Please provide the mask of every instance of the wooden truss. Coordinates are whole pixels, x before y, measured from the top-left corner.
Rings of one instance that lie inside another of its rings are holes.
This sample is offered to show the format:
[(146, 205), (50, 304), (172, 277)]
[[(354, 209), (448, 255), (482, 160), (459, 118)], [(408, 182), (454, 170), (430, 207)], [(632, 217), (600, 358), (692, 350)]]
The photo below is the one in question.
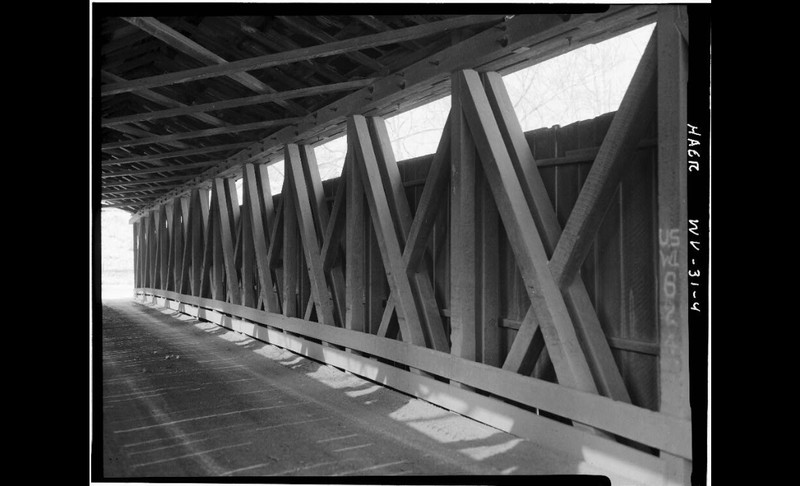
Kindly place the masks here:
[[(347, 152), (341, 177), (327, 196), (311, 146), (291, 143), (284, 145), (285, 182), (281, 196), (272, 196), (265, 164), (243, 165), (243, 201), (240, 211), (233, 179), (214, 178), (209, 192), (200, 189), (144, 215), (134, 223), (137, 292), (169, 305), (193, 306), (189, 313), (305, 353), (317, 353), (304, 338), (360, 352), (365, 356), (339, 353), (338, 348), (327, 348), (319, 355), (352, 371), (450, 407), (459, 399), (482, 405), (461, 412), (501, 428), (539, 437), (571, 437), (656, 473), (656, 477), (686, 482), (692, 465), (691, 425), (687, 402), (685, 284), (669, 266), (660, 268), (660, 292), (668, 280), (671, 291), (660, 293), (662, 348), (661, 412), (634, 406), (580, 271), (628, 162), (653, 123), (657, 123), (659, 140), (680, 133), (682, 116), (674, 111), (685, 80), (684, 46), (668, 10), (664, 10), (621, 104), (610, 125), (566, 223), (561, 226), (529, 144), (516, 117), (500, 76), (496, 72), (456, 71), (452, 77), (452, 107), (437, 150), (430, 161), (420, 197), (413, 212), (381, 117), (350, 116), (347, 120)], [(501, 227), (508, 238), (530, 305), (505, 355), (500, 355), (498, 322), (500, 318), (498, 234)], [(660, 144), (658, 168), (659, 229), (662, 233), (682, 225), (680, 202), (685, 185), (677, 173), (686, 154)], [(431, 236), (444, 210), (449, 234), (449, 314), (444, 312), (425, 256), (432, 251)], [(556, 383), (531, 376), (538, 362), (552, 364)], [(508, 401), (555, 414), (578, 428), (509, 405)], [(368, 358), (375, 357), (427, 373), (400, 377), (401, 369)], [(661, 451), (659, 458), (619, 442), (623, 438)], [(376, 312), (373, 291), (379, 293), (384, 276), (389, 290)], [(149, 84), (119, 83), (120, 89), (140, 89)], [(202, 68), (202, 73), (229, 73), (220, 69)], [(686, 256), (678, 238), (678, 259)], [(435, 377), (465, 386), (452, 387)]]

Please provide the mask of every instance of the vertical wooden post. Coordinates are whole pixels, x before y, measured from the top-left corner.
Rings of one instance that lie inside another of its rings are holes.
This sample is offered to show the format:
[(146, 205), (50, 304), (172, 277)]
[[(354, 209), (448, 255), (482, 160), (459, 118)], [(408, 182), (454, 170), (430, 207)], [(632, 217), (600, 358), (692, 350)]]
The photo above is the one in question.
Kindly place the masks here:
[(352, 159), (354, 152), (350, 147), (352, 139), (348, 138), (348, 153), (343, 172), (343, 181), (346, 193), (346, 208), (345, 212), (346, 224), (345, 236), (346, 286), (346, 305), (345, 328), (364, 332), (367, 317), (366, 310), (366, 273), (365, 264), (367, 257), (366, 247), (370, 240), (366, 239), (366, 218), (363, 186), (360, 178), (360, 174)]
[(166, 290), (168, 289), (168, 285), (170, 245), (170, 232), (169, 221), (171, 218), (171, 212), (167, 210), (167, 205), (163, 205), (158, 209), (161, 214), (161, 219), (159, 227), (160, 231), (159, 243), (160, 247), (159, 256), (160, 284), (159, 288)]
[(242, 261), (241, 273), (242, 277), (242, 305), (249, 307), (255, 307), (257, 302), (254, 284), (255, 282), (254, 274), (255, 266), (255, 253), (254, 248), (251, 215), (250, 211), (245, 210), (240, 213), (241, 229)]
[[(363, 237), (366, 245), (366, 251), (365, 255), (367, 263), (367, 286), (366, 290), (367, 306), (367, 317), (369, 332), (373, 334), (377, 333), (379, 328), (388, 296), (386, 291), (385, 278), (385, 273), (383, 269), (383, 262), (377, 238), (369, 220), (367, 220), (364, 227)], [(354, 165), (352, 170), (356, 170)]]
[(477, 199), (479, 204), (478, 216), (478, 239), (477, 268), (480, 276), (478, 280), (479, 309), (478, 316), (480, 323), (480, 346), (477, 351), (479, 361), (494, 366), (501, 366), (500, 347), (500, 329), (499, 325), (500, 311), (500, 273), (498, 213), (488, 183), (483, 178), (482, 169), (478, 168), (478, 174), (481, 179), (479, 186)]
[(475, 208), (476, 190), (476, 150), (462, 110), (460, 97), (461, 89), (461, 81), (459, 76), (452, 76), (452, 89), (451, 176), (450, 202), (451, 213), (450, 226), (450, 268), (451, 296), (450, 313), (451, 335), (451, 353), (466, 359), (476, 360), (476, 324), (478, 296), (477, 289)]
[(235, 223), (238, 216), (238, 206), (234, 183), (218, 178), (213, 181), (216, 195), (215, 205), (219, 209), (216, 222), (219, 222), (219, 233), (221, 241), (223, 258), (225, 269), (227, 288), (226, 297), (230, 297), (231, 302), (239, 304), (241, 300), (237, 269), (235, 264), (234, 247)]
[(191, 210), (196, 223), (192, 227), (192, 295), (197, 296), (208, 296), (207, 287), (204, 292), (203, 284), (208, 282), (209, 267), (211, 260), (211, 243), (209, 229), (209, 210), (208, 189), (198, 189), (192, 192), (192, 199)]
[(167, 256), (165, 260), (166, 264), (164, 271), (164, 280), (162, 283), (164, 289), (170, 291), (174, 290), (174, 272), (175, 248), (174, 227), (176, 223), (174, 219), (174, 211), (175, 205), (174, 200), (167, 202), (164, 206), (165, 210), (166, 228), (166, 246)]
[(211, 190), (211, 201), (209, 219), (210, 234), (212, 246), (212, 258), (211, 277), (210, 281), (212, 298), (216, 300), (225, 300), (224, 287), (224, 264), (219, 213), (221, 212), (218, 202), (219, 199), (217, 194), (218, 189), (215, 183)]
[(149, 215), (148, 246), (149, 251), (148, 256), (148, 267), (147, 271), (149, 276), (148, 281), (148, 286), (151, 288), (156, 288), (157, 278), (157, 255), (158, 245), (157, 220), (156, 222), (158, 212), (154, 209), (149, 211)]
[(245, 164), (243, 172), (243, 194), (246, 212), (249, 212), (253, 236), (253, 247), (257, 266), (260, 291), (260, 298), (263, 302), (267, 311), (276, 313), (280, 311), (280, 306), (268, 260), (268, 235), (275, 219), (273, 202), (266, 165), (255, 166), (251, 164)]
[(154, 232), (153, 245), (153, 253), (152, 284), (153, 288), (161, 288), (160, 286), (162, 281), (160, 277), (162, 234), (163, 219), (162, 218), (161, 206), (153, 211)]
[(175, 198), (172, 203), (171, 211), (172, 215), (170, 226), (172, 227), (171, 236), (171, 258), (172, 264), (169, 270), (171, 275), (169, 281), (170, 289), (179, 293), (182, 266), (183, 246), (183, 238), (185, 222), (182, 217), (182, 206), (180, 198)]
[(145, 213), (139, 220), (139, 266), (137, 271), (138, 275), (138, 283), (137, 288), (142, 288), (146, 287), (146, 275), (147, 253), (146, 241), (147, 223), (147, 216)]
[(291, 170), (289, 166), (289, 162), (284, 160), (285, 167), (284, 172), (285, 181), (283, 193), (283, 278), (283, 302), (282, 306), (285, 316), (298, 317), (297, 289), (298, 277), (298, 255), (297, 220), (295, 206), (291, 192)]
[[(687, 72), (688, 65), (687, 47), (676, 26), (680, 15), (679, 6), (659, 6), (658, 11), (657, 32), (658, 140), (657, 188), (659, 253), (658, 290), (660, 342), (660, 408), (663, 413), (690, 420), (689, 393), (688, 312), (687, 249), (688, 245), (687, 220)], [(691, 484), (691, 462), (668, 454), (663, 454), (668, 484)]]
[(189, 282), (190, 278), (189, 274), (191, 265), (191, 231), (192, 219), (190, 208), (190, 197), (182, 197), (180, 200), (182, 225), (183, 233), (182, 231), (183, 245), (180, 266), (180, 272), (178, 278), (176, 291), (184, 295), (189, 292), (190, 283)]
[(144, 236), (143, 244), (144, 256), (141, 269), (142, 277), (142, 287), (146, 288), (151, 287), (151, 281), (152, 283), (150, 268), (151, 270), (151, 263), (152, 253), (151, 249), (152, 241), (152, 226), (153, 226), (151, 214), (152, 213), (148, 212), (143, 216), (144, 225), (143, 223), (143, 238)]
[(139, 288), (139, 282), (139, 242), (138, 237), (139, 221), (135, 221), (132, 226), (133, 238), (133, 248), (134, 270), (134, 288)]

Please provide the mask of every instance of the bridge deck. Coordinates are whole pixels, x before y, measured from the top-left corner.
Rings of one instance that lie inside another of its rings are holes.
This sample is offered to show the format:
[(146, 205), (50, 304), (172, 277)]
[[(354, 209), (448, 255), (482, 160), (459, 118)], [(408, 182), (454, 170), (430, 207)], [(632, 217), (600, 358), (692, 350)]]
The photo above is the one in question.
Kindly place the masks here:
[(126, 300), (105, 300), (102, 319), (102, 389), (93, 406), (102, 408), (102, 423), (92, 425), (101, 430), (105, 478), (311, 475), (316, 476), (566, 474), (609, 474), (580, 461), (565, 457), (536, 443), (505, 433), (428, 403), (212, 324)]

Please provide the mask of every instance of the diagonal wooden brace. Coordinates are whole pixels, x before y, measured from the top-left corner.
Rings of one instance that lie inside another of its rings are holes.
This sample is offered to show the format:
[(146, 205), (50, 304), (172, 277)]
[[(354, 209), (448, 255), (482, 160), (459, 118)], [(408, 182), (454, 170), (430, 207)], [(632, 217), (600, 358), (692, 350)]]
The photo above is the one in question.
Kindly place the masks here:
[[(492, 72), (482, 74), (486, 92), (502, 135), (522, 186), (525, 197), (535, 221), (547, 253), (551, 255), (561, 235), (561, 228), (528, 143), (524, 135), (500, 75)], [(600, 393), (620, 401), (630, 402), (630, 397), (582, 279), (578, 278), (562, 291), (580, 341)], [(530, 348), (535, 337), (528, 328), (536, 321), (530, 308), (521, 325), (520, 331), (514, 341), (503, 365), (504, 369), (520, 372), (526, 360), (533, 357)]]
[(560, 288), (565, 288), (575, 279), (600, 226), (620, 180), (625, 162), (630, 159), (654, 116), (656, 99), (656, 43), (655, 32), (650, 39), (619, 108), (614, 117), (562, 233), (551, 259), (550, 266)]
[(356, 115), (348, 119), (348, 136), (352, 138), (356, 165), (360, 173), (382, 257), (390, 287), (395, 294), (395, 303), (401, 332), (405, 341), (421, 346), (426, 345), (421, 319), (415, 303), (412, 286), (403, 263), (401, 242), (394, 227), (387, 197), (382, 185), (376, 157), (370, 138), (367, 122), (363, 116)]
[(239, 284), (238, 272), (235, 262), (234, 246), (236, 213), (234, 211), (238, 212), (238, 205), (235, 187), (231, 188), (232, 184), (228, 184), (226, 180), (217, 177), (214, 182), (214, 195), (217, 211), (215, 223), (219, 223), (218, 232), (220, 237), (227, 284), (226, 295), (232, 302), (237, 304), (241, 302), (241, 296)]
[(324, 324), (335, 326), (334, 316), (334, 303), (326, 282), (322, 264), (318, 237), (312, 211), (311, 194), (304, 175), (299, 146), (289, 143), (285, 148), (285, 162), (289, 171), (286, 175), (289, 181), (289, 193), (284, 197), (291, 197), (296, 209), (297, 219), (300, 229), (303, 249), (307, 264), (312, 293), (319, 321)]
[(596, 392), (596, 387), (578, 340), (562, 295), (549, 269), (547, 256), (515, 171), (482, 84), (476, 72), (468, 70), (456, 73), (463, 88), (460, 93), (464, 114), (478, 150), (480, 160), (491, 189), (524, 281), (537, 320), (540, 324), (559, 383), (582, 390)]
[(252, 164), (245, 164), (243, 171), (243, 196), (245, 204), (245, 209), (249, 214), (252, 230), (254, 249), (259, 281), (260, 295), (268, 312), (280, 313), (280, 305), (268, 259), (268, 245), (267, 241), (268, 229), (275, 218), (266, 164), (257, 167)]
[[(309, 193), (316, 231), (319, 236), (319, 246), (324, 245), (325, 241), (324, 236), (329, 224), (330, 217), (318, 165), (314, 153), (313, 148), (307, 145), (300, 145), (299, 147), (304, 176)], [(344, 275), (342, 269), (336, 266), (325, 267), (323, 257), (323, 274), (330, 278), (330, 288), (334, 301), (337, 324), (343, 323), (345, 319), (344, 312), (345, 305), (344, 301), (345, 293)]]
[[(413, 223), (410, 209), (396, 161), (393, 152), (384, 120), (377, 117), (370, 117), (368, 121), (371, 137), (377, 158), (378, 166), (385, 192), (389, 196), (390, 208), (398, 237), (403, 247), (403, 255), (408, 245), (408, 236)], [(427, 269), (418, 267), (411, 271), (404, 255), (403, 262), (409, 276), (426, 337), (426, 341), (435, 349), (448, 352), (449, 346), (431, 282), (431, 278)]]

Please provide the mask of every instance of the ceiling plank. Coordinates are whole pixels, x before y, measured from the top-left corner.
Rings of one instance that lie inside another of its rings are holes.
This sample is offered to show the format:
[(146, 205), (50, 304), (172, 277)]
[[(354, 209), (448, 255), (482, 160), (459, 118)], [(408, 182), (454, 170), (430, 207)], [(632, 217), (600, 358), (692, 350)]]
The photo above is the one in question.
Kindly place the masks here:
[(213, 102), (165, 110), (156, 111), (101, 120), (101, 126), (109, 127), (119, 124), (158, 119), (211, 111), (215, 111), (270, 102), (275, 102), (287, 99), (308, 97), (342, 91), (358, 89), (372, 84), (376, 79), (370, 78), (340, 83), (310, 87), (293, 90)]
[(311, 59), (361, 50), (373, 47), (421, 38), (463, 27), (497, 22), (503, 19), (504, 15), (464, 16), (463, 17), (380, 33), (289, 51), (200, 68), (192, 69), (107, 85), (101, 87), (101, 96), (105, 96), (155, 87), (228, 75), (235, 73), (259, 69)]
[[(179, 51), (209, 65), (227, 65), (228, 61), (152, 17), (123, 17), (123, 19), (145, 31)], [(229, 77), (246, 87), (259, 93), (275, 93), (275, 90), (250, 74), (243, 72), (237, 72), (229, 75)], [(298, 105), (285, 101), (279, 101), (278, 104), (297, 115), (304, 115), (308, 112)]]

